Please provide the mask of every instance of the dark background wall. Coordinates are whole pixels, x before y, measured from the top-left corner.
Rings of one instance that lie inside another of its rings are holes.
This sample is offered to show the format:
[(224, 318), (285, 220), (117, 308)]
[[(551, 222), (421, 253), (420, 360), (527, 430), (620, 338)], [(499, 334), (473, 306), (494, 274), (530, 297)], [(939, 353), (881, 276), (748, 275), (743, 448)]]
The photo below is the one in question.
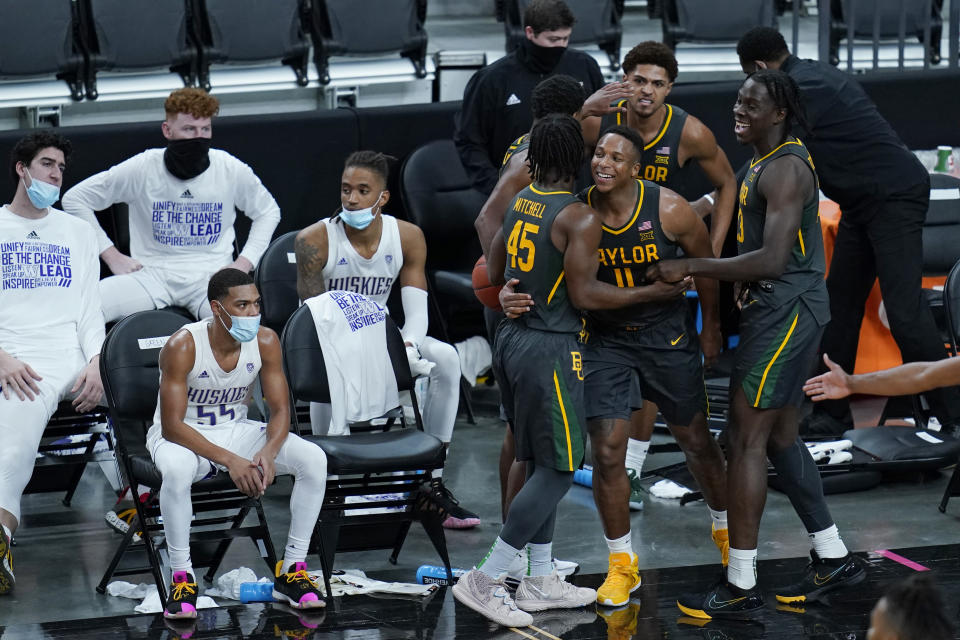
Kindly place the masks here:
[[(403, 218), (405, 212), (398, 183), (399, 165), (415, 148), (431, 140), (452, 137), (454, 116), (460, 103), (435, 103), (409, 106), (307, 112), (291, 114), (217, 118), (214, 125), (214, 146), (227, 150), (250, 165), (276, 198), (284, 215), (276, 234), (304, 227), (319, 218), (328, 216), (339, 205), (338, 184), (343, 161), (351, 151), (362, 148), (377, 149), (399, 159), (390, 182), (392, 198), (388, 211)], [(859, 79), (909, 148), (929, 149), (941, 144), (960, 146), (960, 126), (956, 126), (960, 108), (960, 74), (947, 72), (876, 73)], [(65, 180), (65, 188), (146, 148), (164, 146), (159, 125), (161, 114), (158, 102), (158, 122), (65, 128), (61, 132), (73, 141), (75, 149)], [(714, 133), (735, 169), (749, 158), (749, 149), (740, 146), (733, 137), (732, 108), (739, 82), (676, 85), (669, 100), (700, 118)], [(13, 144), (25, 131), (4, 131), (0, 133), (0, 154), (6, 159)], [(706, 192), (707, 182), (692, 182), (689, 197)], [(112, 211), (101, 217), (110, 234)], [(9, 184), (1, 199), (7, 202), (14, 187)]]

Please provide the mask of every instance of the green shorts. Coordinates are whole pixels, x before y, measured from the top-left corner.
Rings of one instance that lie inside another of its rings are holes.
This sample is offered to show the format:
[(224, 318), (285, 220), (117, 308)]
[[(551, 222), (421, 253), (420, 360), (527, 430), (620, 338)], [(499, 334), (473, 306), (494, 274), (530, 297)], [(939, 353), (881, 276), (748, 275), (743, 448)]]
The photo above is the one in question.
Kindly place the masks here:
[(587, 330), (587, 342), (583, 346), (583, 358), (586, 375), (585, 398), (588, 419), (629, 419), (633, 410), (640, 407), (637, 388), (642, 398), (656, 403), (668, 423), (677, 426), (689, 425), (696, 414), (708, 412), (699, 339), (692, 319), (684, 312), (647, 327), (609, 331)]
[(494, 347), (493, 366), (501, 392), (502, 405), (513, 428), (517, 460), (532, 460), (536, 464), (571, 473), (580, 466), (584, 456), (586, 435), (583, 401), (583, 373), (580, 347), (576, 334), (543, 332), (526, 328), (516, 322), (506, 320), (498, 328)]
[(738, 389), (742, 389), (750, 406), (762, 409), (775, 409), (787, 406), (800, 406), (804, 397), (802, 386), (809, 376), (817, 354), (824, 329), (800, 297), (773, 309), (761, 300), (755, 300), (741, 309), (740, 340), (736, 353), (730, 388), (731, 396)]

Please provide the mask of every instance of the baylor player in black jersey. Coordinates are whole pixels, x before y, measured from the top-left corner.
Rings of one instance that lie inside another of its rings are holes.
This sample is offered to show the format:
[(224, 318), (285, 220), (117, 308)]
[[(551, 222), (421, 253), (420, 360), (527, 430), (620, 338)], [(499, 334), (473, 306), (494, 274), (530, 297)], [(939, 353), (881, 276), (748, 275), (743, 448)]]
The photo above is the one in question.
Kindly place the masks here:
[(799, 603), (816, 600), (826, 592), (862, 581), (866, 573), (844, 546), (825, 501), (819, 472), (803, 442), (798, 437), (798, 408), (802, 400), (802, 385), (814, 361), (829, 309), (825, 286), (822, 237), (819, 223), (817, 176), (803, 142), (789, 135), (793, 121), (805, 125), (796, 83), (782, 71), (761, 71), (749, 76), (740, 88), (734, 109), (735, 133), (740, 143), (753, 145), (754, 157), (740, 191), (737, 219), (738, 256), (726, 259), (685, 259), (660, 262), (649, 269), (647, 275), (669, 282), (691, 275), (744, 282), (739, 345), (730, 385), (731, 407), (727, 448), (730, 546), (727, 580), (702, 593), (679, 598), (678, 605), (687, 615), (703, 618), (744, 615), (763, 608), (763, 600), (756, 581), (757, 538), (767, 490), (767, 458), (773, 464), (791, 501), (813, 542), (812, 561), (799, 582), (774, 590), (778, 602)]
[[(577, 338), (581, 325), (578, 309), (603, 309), (627, 306), (682, 293), (686, 285), (659, 283), (643, 288), (621, 288), (597, 281), (597, 253), (602, 233), (600, 222), (592, 210), (573, 196), (571, 189), (582, 161), (583, 142), (578, 121), (567, 115), (550, 115), (534, 125), (528, 155), (532, 184), (517, 195), (508, 209), (502, 228), (491, 243), (487, 266), (491, 283), (522, 277), (521, 290), (532, 297), (535, 309), (521, 318), (503, 320), (497, 332), (493, 361), (502, 389), (504, 406), (514, 429), (517, 458), (527, 462), (528, 479), (511, 504), (503, 529), (487, 555), (453, 587), (455, 598), (497, 623), (512, 627), (529, 625), (533, 618), (522, 611), (584, 606), (595, 601), (596, 591), (575, 587), (559, 578), (552, 562), (551, 548), (557, 503), (566, 493), (583, 456), (585, 437), (582, 358)], [(522, 548), (527, 547), (528, 570), (517, 589), (515, 604), (499, 579)]]

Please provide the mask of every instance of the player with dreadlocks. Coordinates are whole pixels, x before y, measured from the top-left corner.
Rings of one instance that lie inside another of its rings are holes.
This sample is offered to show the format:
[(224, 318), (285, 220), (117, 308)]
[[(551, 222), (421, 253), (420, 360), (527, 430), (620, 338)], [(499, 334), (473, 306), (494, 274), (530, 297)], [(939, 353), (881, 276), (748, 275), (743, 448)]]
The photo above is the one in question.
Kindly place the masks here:
[[(668, 291), (680, 296), (688, 282), (640, 288), (621, 288), (596, 280), (602, 226), (595, 213), (573, 195), (572, 189), (582, 161), (583, 141), (579, 123), (570, 116), (553, 114), (538, 121), (532, 129), (528, 157), (532, 183), (511, 201), (502, 226), (491, 243), (487, 266), (491, 282), (498, 284), (509, 278), (512, 285), (533, 298), (533, 309), (520, 318), (503, 320), (497, 331), (493, 361), (507, 417), (514, 427), (516, 458), (527, 463), (527, 481), (511, 504), (502, 530), (486, 556), (453, 587), (455, 598), (500, 625), (516, 627), (533, 623), (528, 611), (585, 606), (596, 601), (596, 590), (576, 587), (560, 578), (552, 563), (552, 543), (557, 505), (572, 484), (573, 473), (583, 459), (585, 436), (582, 360), (577, 340), (581, 327), (579, 309), (616, 308), (663, 298)], [(512, 599), (500, 578), (516, 556), (525, 547), (529, 566)]]
[(729, 536), (729, 561), (726, 579), (703, 593), (680, 597), (677, 605), (688, 615), (701, 618), (740, 616), (762, 609), (763, 599), (756, 578), (758, 528), (766, 498), (768, 457), (813, 543), (812, 561), (798, 583), (775, 589), (776, 600), (785, 603), (811, 602), (829, 591), (861, 582), (866, 571), (845, 548), (824, 498), (821, 479), (814, 461), (798, 435), (798, 415), (804, 379), (813, 364), (824, 327), (829, 319), (829, 303), (824, 282), (825, 260), (818, 211), (818, 178), (805, 145), (790, 134), (792, 125), (805, 123), (796, 82), (782, 71), (766, 70), (752, 74), (740, 87), (734, 108), (735, 132), (738, 142), (751, 145), (755, 153), (739, 192), (737, 223), (738, 256), (726, 259), (694, 258), (659, 262), (648, 269), (648, 276), (671, 282), (692, 275), (743, 283), (740, 340), (730, 381), (731, 412), (728, 429), (727, 470)]

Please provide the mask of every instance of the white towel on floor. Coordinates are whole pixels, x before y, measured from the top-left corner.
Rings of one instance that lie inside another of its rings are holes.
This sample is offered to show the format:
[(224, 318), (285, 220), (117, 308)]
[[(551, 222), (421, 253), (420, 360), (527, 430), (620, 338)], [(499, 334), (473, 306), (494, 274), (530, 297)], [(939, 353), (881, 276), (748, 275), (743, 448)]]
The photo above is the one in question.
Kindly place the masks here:
[(680, 499), (685, 495), (694, 491), (669, 479), (663, 479), (652, 485), (649, 492), (655, 497), (673, 499)]

